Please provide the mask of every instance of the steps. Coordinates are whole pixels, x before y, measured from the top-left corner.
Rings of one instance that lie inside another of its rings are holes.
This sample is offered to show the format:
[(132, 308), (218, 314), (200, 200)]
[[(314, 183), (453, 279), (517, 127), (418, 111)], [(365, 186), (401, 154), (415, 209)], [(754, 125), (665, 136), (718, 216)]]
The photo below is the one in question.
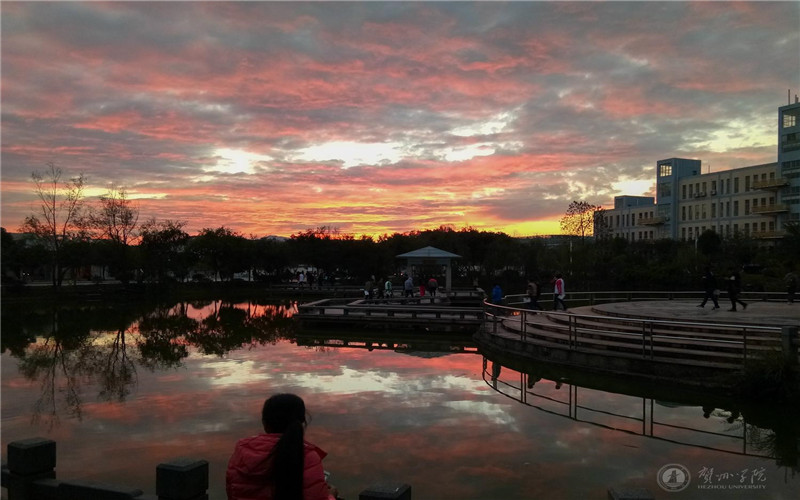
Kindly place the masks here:
[(589, 306), (570, 310), (569, 314), (544, 311), (534, 314), (528, 311), (520, 315), (501, 317), (502, 332), (498, 329), (498, 334), (550, 349), (560, 349), (578, 353), (669, 363), (673, 365), (680, 365), (731, 370), (741, 369), (748, 359), (758, 354), (781, 349), (780, 330), (773, 328), (691, 321), (670, 321), (654, 319), (644, 314), (638, 318), (633, 314), (610, 314), (602, 309)]

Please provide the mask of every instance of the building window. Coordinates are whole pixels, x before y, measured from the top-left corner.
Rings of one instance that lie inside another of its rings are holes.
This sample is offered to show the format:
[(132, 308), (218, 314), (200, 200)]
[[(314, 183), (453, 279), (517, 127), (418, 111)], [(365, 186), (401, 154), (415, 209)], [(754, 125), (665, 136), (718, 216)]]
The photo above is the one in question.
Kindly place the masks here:
[(739, 215), (739, 203), (738, 201), (734, 201), (733, 212), (733, 216), (735, 217)]
[(739, 192), (739, 178), (737, 177), (735, 178), (734, 179), (734, 188), (733, 193), (735, 194)]
[(711, 206), (711, 217), (714, 218), (716, 217), (716, 203), (712, 203)]
[(683, 206), (682, 209), (681, 220), (684, 221), (686, 220), (686, 206)]
[(672, 165), (670, 164), (663, 164), (659, 165), (659, 171), (658, 176), (661, 177), (666, 177), (671, 175), (672, 173)]
[(687, 186), (684, 184), (682, 187), (682, 199), (686, 199), (687, 191)]
[[(750, 200), (745, 200), (744, 211), (744, 215), (749, 215), (750, 213)], [(744, 231), (747, 232), (747, 231), (748, 230)]]
[(727, 179), (726, 180), (726, 186), (725, 191), (726, 193), (730, 193), (731, 191), (730, 185), (731, 181), (731, 179), (729, 178)]
[(730, 217), (730, 202), (726, 202), (726, 217)]
[(749, 192), (750, 191), (751, 181), (750, 183), (750, 178), (749, 176), (745, 176), (745, 192)]
[(717, 181), (712, 181), (711, 184), (711, 194), (714, 195), (716, 194), (717, 186)]
[(750, 226), (749, 223), (745, 223), (744, 226), (744, 233), (746, 236), (749, 235), (750, 230)]

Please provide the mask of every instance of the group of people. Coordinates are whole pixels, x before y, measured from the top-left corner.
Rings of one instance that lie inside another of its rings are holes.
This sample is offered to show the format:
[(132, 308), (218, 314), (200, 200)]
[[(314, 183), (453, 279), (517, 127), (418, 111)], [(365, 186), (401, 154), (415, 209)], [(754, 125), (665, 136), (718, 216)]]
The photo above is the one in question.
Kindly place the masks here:
[[(435, 297), (439, 286), (437, 279), (432, 277), (425, 281), (418, 278), (419, 286), (419, 293), (421, 297), (426, 295), (426, 291), (430, 296)], [(409, 297), (414, 297), (415, 291), (415, 286), (413, 276), (406, 274), (404, 276), (404, 297), (411, 298)]]
[[(565, 301), (566, 294), (565, 283), (562, 272), (556, 272), (551, 281), (553, 288), (553, 310), (558, 310), (567, 311), (567, 307)], [(524, 299), (527, 308), (533, 310), (541, 310), (543, 309), (539, 303), (539, 299), (542, 291), (542, 286), (533, 278), (529, 278), (526, 289), (526, 295)], [(492, 290), (491, 297), (492, 304), (501, 304), (503, 299), (503, 294), (502, 289), (499, 284), (495, 284)]]
[[(710, 266), (707, 266), (703, 275), (704, 293), (704, 297), (701, 303), (697, 307), (703, 308), (710, 299), (714, 305), (712, 309), (720, 309), (718, 301), (721, 292), (718, 286), (717, 279)], [(731, 303), (731, 307), (728, 311), (733, 312), (737, 312), (737, 305), (741, 305), (744, 310), (748, 305), (739, 298), (741, 291), (741, 275), (736, 269), (730, 268), (729, 275), (726, 279), (728, 297)]]

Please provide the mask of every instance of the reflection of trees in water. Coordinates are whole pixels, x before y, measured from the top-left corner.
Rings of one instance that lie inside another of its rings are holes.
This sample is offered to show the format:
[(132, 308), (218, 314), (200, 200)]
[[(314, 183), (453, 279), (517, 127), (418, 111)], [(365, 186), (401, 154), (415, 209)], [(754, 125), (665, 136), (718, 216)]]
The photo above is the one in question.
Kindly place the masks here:
[(140, 364), (151, 371), (175, 368), (182, 365), (182, 360), (189, 356), (188, 347), (183, 339), (198, 328), (198, 322), (187, 315), (187, 303), (180, 303), (173, 306), (157, 306), (141, 317), (138, 323), (139, 336), (137, 340), (137, 345), (140, 356)]
[(32, 420), (37, 423), (44, 417), (48, 419), (49, 428), (58, 423), (59, 406), (58, 396), (63, 394), (65, 408), (70, 417), (81, 418), (81, 400), (79, 384), (77, 378), (80, 372), (80, 365), (75, 354), (81, 351), (65, 349), (61, 340), (51, 337), (40, 343), (32, 344), (26, 354), (20, 361), (19, 368), (22, 375), (31, 380), (41, 380), (42, 384), (41, 395), (34, 404)]
[(192, 345), (202, 353), (222, 356), (235, 349), (275, 343), (282, 338), (287, 338), (292, 334), (291, 305), (260, 305), (253, 303), (235, 303), (212, 302), (213, 308), (206, 316), (198, 319), (190, 317), (188, 303), (155, 305), (143, 312), (135, 307), (53, 307), (48, 311), (28, 311), (17, 316), (13, 322), (3, 321), (3, 351), (19, 359), (19, 373), (27, 379), (42, 382), (41, 393), (33, 408), (33, 419), (37, 422), (46, 417), (51, 427), (57, 424), (61, 412), (80, 420), (82, 416), (82, 386), (97, 384), (99, 401), (123, 402), (134, 390), (138, 380), (137, 368), (141, 366), (150, 371), (180, 368)]
[(187, 334), (187, 342), (198, 347), (202, 353), (223, 356), (231, 350), (245, 347), (252, 348), (260, 345), (273, 344), (283, 338), (289, 338), (292, 333), (292, 324), (289, 305), (259, 306), (255, 303), (237, 304), (226, 302), (214, 302), (213, 311), (199, 322), (199, 328)]

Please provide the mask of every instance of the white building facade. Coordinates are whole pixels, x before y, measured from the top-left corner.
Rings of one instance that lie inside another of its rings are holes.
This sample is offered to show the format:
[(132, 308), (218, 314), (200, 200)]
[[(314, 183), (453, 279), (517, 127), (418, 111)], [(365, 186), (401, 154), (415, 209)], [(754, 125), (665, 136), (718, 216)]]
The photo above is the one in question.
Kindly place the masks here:
[(666, 238), (691, 241), (707, 230), (712, 230), (723, 237), (738, 235), (768, 240), (783, 237), (787, 223), (800, 223), (800, 104), (795, 98), (795, 103), (779, 108), (779, 137), (777, 162), (702, 174), (700, 159), (671, 158), (658, 161), (656, 165), (656, 197), (620, 196), (614, 198), (614, 208), (603, 212), (602, 227), (595, 227), (596, 235), (625, 238), (630, 241), (649, 240)]

